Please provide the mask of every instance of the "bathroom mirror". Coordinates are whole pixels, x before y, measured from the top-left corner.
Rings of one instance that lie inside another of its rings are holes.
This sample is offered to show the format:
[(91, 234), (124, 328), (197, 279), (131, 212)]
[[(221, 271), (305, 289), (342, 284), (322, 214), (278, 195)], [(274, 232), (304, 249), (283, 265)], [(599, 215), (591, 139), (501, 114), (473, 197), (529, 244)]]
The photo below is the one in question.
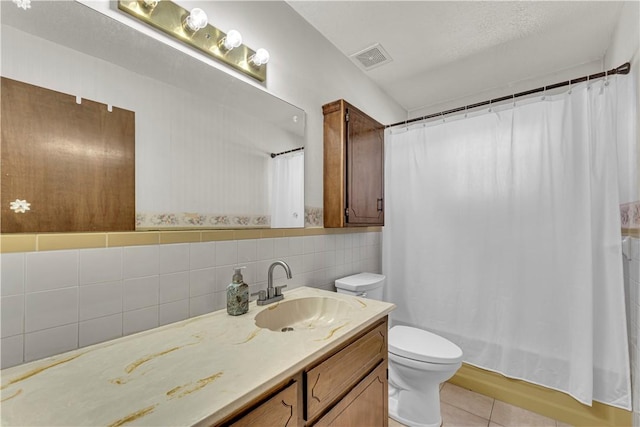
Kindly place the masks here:
[[(270, 227), (272, 215), (282, 197), (272, 194), (276, 187), (283, 194), (282, 180), (274, 182), (275, 166), (284, 157), (271, 155), (299, 149), (304, 146), (305, 118), (304, 111), (197, 58), (75, 1), (32, 1), (30, 10), (22, 10), (10, 2), (1, 2), (2, 76), (133, 111), (136, 117), (136, 229), (221, 228)], [(297, 207), (285, 209), (300, 220), (294, 224), (284, 221), (286, 227), (304, 227), (304, 195), (295, 189)], [(289, 181), (297, 190), (304, 181), (304, 166), (287, 171)]]

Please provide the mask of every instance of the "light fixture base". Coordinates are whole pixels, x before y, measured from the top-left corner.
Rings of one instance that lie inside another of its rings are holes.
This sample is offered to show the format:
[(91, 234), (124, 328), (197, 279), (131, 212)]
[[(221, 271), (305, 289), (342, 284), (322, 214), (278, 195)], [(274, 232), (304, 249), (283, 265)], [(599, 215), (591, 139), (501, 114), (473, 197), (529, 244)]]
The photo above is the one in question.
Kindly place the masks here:
[(118, 0), (118, 8), (122, 11), (145, 23), (150, 25), (215, 59), (261, 82), (266, 81), (266, 64), (257, 67), (249, 62), (249, 58), (255, 54), (253, 50), (243, 44), (238, 47), (228, 51), (220, 48), (220, 41), (227, 35), (223, 32), (210, 24), (195, 32), (187, 31), (183, 26), (183, 22), (190, 12), (169, 0), (159, 1), (156, 6), (151, 9), (144, 6), (142, 2), (135, 0)]

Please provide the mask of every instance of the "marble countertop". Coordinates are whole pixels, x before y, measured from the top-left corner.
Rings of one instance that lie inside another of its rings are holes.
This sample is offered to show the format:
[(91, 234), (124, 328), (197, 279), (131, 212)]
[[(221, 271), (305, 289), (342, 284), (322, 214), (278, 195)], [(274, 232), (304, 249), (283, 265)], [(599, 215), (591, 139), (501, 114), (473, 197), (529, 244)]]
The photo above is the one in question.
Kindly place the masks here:
[(247, 315), (231, 316), (222, 310), (132, 335), (0, 371), (1, 377), (0, 399), (1, 421), (2, 426), (84, 426), (157, 425), (188, 426), (215, 423), (299, 371), (323, 354), (338, 346), (393, 310), (396, 306), (385, 302), (359, 298), (302, 286), (285, 293), (284, 302), (295, 299), (320, 296), (342, 300), (350, 306), (327, 325), (315, 325), (285, 333), (257, 327), (253, 319), (260, 311), (273, 309), (278, 303), (262, 306), (251, 303)]

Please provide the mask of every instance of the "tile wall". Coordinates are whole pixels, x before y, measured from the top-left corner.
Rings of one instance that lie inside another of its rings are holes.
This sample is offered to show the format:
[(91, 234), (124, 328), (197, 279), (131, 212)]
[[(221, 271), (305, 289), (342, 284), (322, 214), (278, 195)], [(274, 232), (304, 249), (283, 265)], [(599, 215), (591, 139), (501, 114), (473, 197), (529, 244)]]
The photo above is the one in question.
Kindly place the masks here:
[(632, 383), (633, 427), (640, 427), (640, 338), (640, 238), (631, 238), (631, 244), (630, 259), (624, 258), (624, 266), (625, 290), (627, 294), (628, 326), (630, 352)]
[(333, 290), (334, 279), (363, 271), (380, 273), (381, 269), (380, 232), (358, 233), (215, 241), (207, 242), (10, 253), (1, 253), (1, 363), (4, 368), (200, 315), (226, 307), (226, 287), (230, 282), (235, 265), (245, 265), (244, 279), (250, 286), (250, 293), (266, 287), (267, 271), (271, 262), (281, 259), (290, 264), (294, 278), (287, 282), (282, 268), (275, 268), (276, 284), (287, 284), (288, 290), (303, 285)]

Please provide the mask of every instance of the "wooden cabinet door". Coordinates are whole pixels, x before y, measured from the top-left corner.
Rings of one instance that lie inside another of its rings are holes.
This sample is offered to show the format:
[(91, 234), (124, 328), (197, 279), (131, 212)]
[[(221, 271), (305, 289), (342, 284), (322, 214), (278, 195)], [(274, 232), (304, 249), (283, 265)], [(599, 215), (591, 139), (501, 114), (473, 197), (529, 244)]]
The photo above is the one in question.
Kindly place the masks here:
[(388, 398), (387, 365), (385, 361), (366, 377), (323, 417), (314, 425), (320, 427), (329, 426), (373, 426), (388, 427)]
[(307, 421), (313, 420), (328, 407), (338, 400), (341, 394), (355, 385), (374, 367), (387, 358), (387, 322), (385, 321), (361, 337), (321, 363), (305, 372), (306, 380), (306, 394), (307, 398), (306, 407)]
[(384, 126), (343, 100), (338, 100), (323, 106), (324, 124), (324, 177), (323, 181), (324, 189), (324, 228), (336, 227), (384, 225)]
[(355, 108), (347, 107), (347, 215), (346, 222), (351, 225), (384, 225), (383, 197), (384, 189), (383, 171), (384, 167), (384, 128), (378, 123)]
[(239, 427), (262, 426), (295, 427), (299, 425), (298, 386), (296, 381), (294, 383), (276, 394), (265, 402), (261, 404), (236, 421), (229, 425), (232, 427)]

